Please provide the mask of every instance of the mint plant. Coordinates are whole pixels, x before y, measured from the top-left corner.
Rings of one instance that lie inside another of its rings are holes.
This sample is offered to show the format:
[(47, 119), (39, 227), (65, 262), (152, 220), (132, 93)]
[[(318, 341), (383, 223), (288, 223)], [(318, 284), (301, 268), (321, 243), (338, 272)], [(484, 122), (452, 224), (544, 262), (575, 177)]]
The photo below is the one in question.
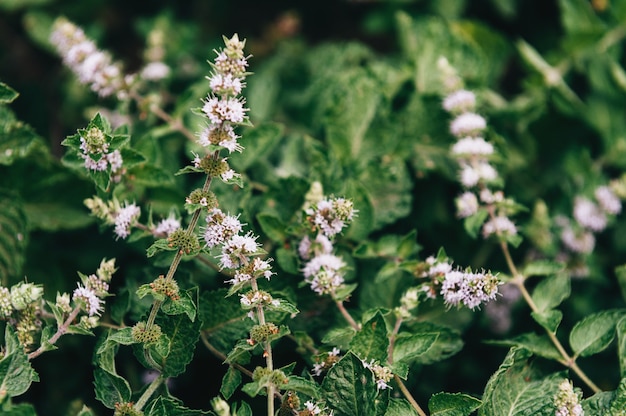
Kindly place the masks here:
[[(464, 415), (622, 415), (626, 408), (625, 273), (619, 257), (626, 185), (620, 105), (625, 83), (620, 53), (623, 43), (623, 6), (561, 0), (564, 48), (545, 55), (525, 40), (514, 41), (476, 21), (462, 19), (460, 8), (438, 9), (447, 19), (398, 11), (388, 23), (395, 28), (399, 49), (394, 55), (377, 53), (360, 43), (326, 43), (315, 47), (287, 40), (258, 62), (249, 51), (254, 45), (235, 34), (209, 41), (214, 48), (207, 64), (190, 65), (184, 30), (177, 31), (165, 16), (140, 23), (146, 39), (141, 61), (130, 70), (80, 27), (65, 17), (41, 19), (47, 29), (33, 36), (66, 66), (64, 99), (97, 103), (62, 142), (63, 156), (57, 159), (41, 137), (10, 110), (19, 93), (0, 82), (0, 158), (5, 176), (0, 187), (0, 318), (4, 333), (0, 361), (0, 407), (5, 414), (34, 415), (52, 411), (28, 395), (58, 381), (40, 369), (73, 344), (89, 351), (90, 366), (66, 370), (89, 374), (93, 389), (54, 414), (99, 415)], [(55, 247), (46, 247), (51, 279), (38, 275), (36, 256), (47, 258), (37, 230), (86, 232), (73, 257), (54, 260)], [(526, 64), (524, 79), (516, 92), (496, 90), (506, 57)], [(580, 135), (600, 138), (599, 150), (568, 143), (583, 140)], [(57, 263), (71, 263), (72, 274), (57, 275)], [(95, 272), (73, 274), (87, 262)], [(581, 131), (557, 136), (571, 124)], [(469, 377), (472, 382), (459, 388), (455, 380)], [(586, 39), (584, 48), (573, 39)]]

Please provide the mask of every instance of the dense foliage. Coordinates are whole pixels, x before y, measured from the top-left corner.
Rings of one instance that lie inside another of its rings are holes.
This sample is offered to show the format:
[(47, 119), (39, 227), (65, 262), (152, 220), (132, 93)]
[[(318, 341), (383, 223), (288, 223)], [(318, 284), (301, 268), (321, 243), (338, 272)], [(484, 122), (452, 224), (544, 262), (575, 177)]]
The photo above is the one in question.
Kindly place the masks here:
[(115, 1), (2, 0), (0, 8), (0, 412), (11, 415), (244, 415), (276, 413), (282, 415), (626, 415), (626, 229), (621, 200), (626, 199), (626, 74), (625, 70), (626, 0), (491, 1), (267, 2), (156, 1), (149, 4)]

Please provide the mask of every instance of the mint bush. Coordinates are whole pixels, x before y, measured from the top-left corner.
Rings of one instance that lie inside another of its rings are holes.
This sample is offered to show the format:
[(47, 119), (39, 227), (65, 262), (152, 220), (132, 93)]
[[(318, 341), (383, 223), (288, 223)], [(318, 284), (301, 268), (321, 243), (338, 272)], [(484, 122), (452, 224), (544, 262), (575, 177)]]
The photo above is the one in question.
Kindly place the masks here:
[[(396, 50), (378, 52), (358, 41), (309, 44), (291, 37), (300, 17), (287, 12), (274, 26), (274, 37), (244, 39), (241, 31), (210, 40), (210, 49), (194, 40), (194, 30), (164, 10), (137, 25), (145, 43), (141, 62), (129, 66), (95, 39), (105, 35), (89, 22), (83, 27), (36, 2), (18, 1), (0, 5), (6, 15), (22, 13), (31, 41), (64, 65), (58, 89), (69, 126), (59, 151), (15, 113), (21, 91), (0, 81), (0, 206), (0, 321), (3, 327), (0, 360), (0, 404), (3, 414), (142, 415), (607, 415), (626, 415), (626, 280), (621, 200), (626, 199), (623, 50), (626, 9), (621, 2), (560, 0), (558, 41), (540, 41), (469, 18), (473, 10), (462, 2), (427, 2), (430, 9), (376, 5), (364, 25), (381, 24), (394, 32)], [(506, 22), (524, 11), (522, 5), (510, 0), (489, 5)], [(75, 363), (60, 369), (56, 361)]]

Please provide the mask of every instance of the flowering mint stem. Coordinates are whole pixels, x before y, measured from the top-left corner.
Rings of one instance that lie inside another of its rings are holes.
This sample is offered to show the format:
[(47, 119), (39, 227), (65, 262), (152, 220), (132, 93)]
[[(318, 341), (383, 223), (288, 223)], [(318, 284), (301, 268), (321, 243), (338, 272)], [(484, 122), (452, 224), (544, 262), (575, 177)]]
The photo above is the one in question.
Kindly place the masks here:
[[(61, 326), (59, 326), (56, 332), (47, 342), (47, 344), (54, 345), (62, 335), (66, 333), (67, 330), (70, 325), (76, 318), (80, 312), (80, 307), (76, 306), (70, 313), (66, 319)], [(45, 345), (41, 345), (38, 349), (28, 354), (28, 359), (31, 360), (37, 357), (43, 353), (46, 349)]]
[(144, 392), (133, 407), (137, 410), (141, 410), (143, 407), (158, 388), (163, 382), (166, 379), (160, 373), (148, 386)]
[[(570, 357), (554, 333), (544, 328), (548, 336), (563, 358), (560, 362), (567, 367), (572, 369), (585, 384), (595, 393), (601, 392), (602, 391), (584, 372), (576, 363), (575, 358)], [(500, 246), (505, 258), (507, 264), (513, 276), (512, 283), (517, 286), (525, 300), (533, 312), (538, 312), (538, 309), (524, 285), (525, 277), (519, 272), (512, 259), (507, 243), (501, 240)]]
[(361, 327), (360, 326), (352, 317), (346, 309), (343, 303), (344, 302), (340, 300), (336, 300), (335, 302), (339, 310), (342, 315), (350, 325), (353, 328), (358, 331)]

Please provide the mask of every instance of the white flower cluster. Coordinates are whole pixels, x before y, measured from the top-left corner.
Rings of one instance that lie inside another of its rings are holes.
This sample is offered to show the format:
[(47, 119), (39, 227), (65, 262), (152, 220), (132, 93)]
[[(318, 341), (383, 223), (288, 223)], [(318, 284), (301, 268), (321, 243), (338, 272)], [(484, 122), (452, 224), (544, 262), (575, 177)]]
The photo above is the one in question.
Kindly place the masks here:
[(323, 372), (327, 371), (335, 365), (339, 361), (340, 357), (340, 351), (338, 348), (334, 347), (330, 352), (326, 353), (320, 361), (314, 364), (312, 371), (311, 370), (312, 374), (316, 376), (320, 376)]
[(393, 377), (393, 373), (389, 367), (383, 366), (377, 363), (373, 360), (369, 361), (371, 362), (362, 361), (364, 367), (368, 369), (373, 373), (376, 380), (376, 385), (378, 390), (392, 389), (388, 383)]
[(554, 399), (554, 404), (556, 408), (555, 416), (584, 416), (583, 408), (579, 402), (580, 398), (580, 394), (578, 394), (574, 391), (573, 386), (570, 380), (565, 379), (560, 383), (558, 391)]
[(165, 50), (163, 46), (165, 35), (163, 31), (159, 28), (154, 28), (149, 32), (147, 39), (147, 47), (144, 56), (146, 63), (140, 72), (141, 78), (150, 81), (159, 81), (167, 77), (170, 72), (169, 66), (163, 62), (165, 55)]
[(41, 301), (43, 294), (43, 289), (41, 285), (32, 284), (32, 283), (21, 282), (9, 288), (0, 286), (0, 317), (7, 318), (15, 311), (22, 311), (29, 307), (30, 305), (37, 304)]
[(594, 200), (580, 195), (575, 198), (573, 212), (574, 224), (568, 219), (564, 217), (557, 217), (556, 224), (561, 227), (560, 238), (565, 247), (572, 252), (582, 254), (587, 254), (592, 252), (595, 246), (595, 233), (603, 231), (606, 227), (610, 217), (619, 214), (622, 208), (621, 201), (609, 186), (600, 186), (594, 190)]
[[(98, 316), (102, 313), (104, 301), (103, 298), (108, 295), (109, 283), (115, 270), (115, 259), (108, 260), (104, 259), (101, 263), (96, 273), (86, 276), (81, 274), (81, 283), (78, 283), (77, 287), (73, 292), (72, 299), (77, 306), (87, 313), (89, 317)], [(69, 309), (68, 295), (61, 295), (57, 297), (57, 306), (66, 313)]]
[(216, 146), (226, 149), (230, 152), (244, 150), (238, 142), (239, 137), (233, 129), (233, 125), (244, 123), (247, 119), (246, 114), (248, 110), (245, 106), (245, 99), (239, 97), (245, 85), (246, 70), (248, 63), (243, 51), (246, 41), (240, 41), (236, 33), (231, 39), (224, 38), (225, 48), (216, 52), (217, 56), (213, 65), (213, 72), (208, 78), (212, 92), (206, 98), (203, 103), (202, 111), (209, 120), (209, 125), (200, 133), (198, 143), (203, 146)]
[(113, 219), (115, 227), (114, 232), (118, 238), (126, 239), (130, 234), (130, 229), (137, 221), (140, 215), (141, 211), (139, 207), (135, 203), (129, 204), (126, 203), (124, 207), (119, 207), (113, 214)]
[(61, 56), (64, 63), (74, 72), (81, 83), (89, 85), (93, 91), (104, 97), (114, 95), (121, 99), (127, 96), (129, 86), (133, 81), (132, 77), (125, 77), (119, 64), (113, 62), (111, 56), (107, 53), (99, 50), (93, 41), (87, 38), (83, 30), (64, 18), (58, 18), (54, 24), (50, 39), (52, 44)]
[(328, 411), (325, 407), (322, 407), (318, 404), (310, 400), (304, 403), (304, 410), (298, 413), (298, 415), (315, 416), (333, 416), (334, 412), (332, 410)]
[(84, 131), (80, 131), (80, 151), (79, 155), (84, 161), (84, 165), (86, 169), (96, 171), (106, 171), (110, 166), (112, 180), (118, 183), (121, 179), (123, 160), (122, 156), (119, 150), (109, 151), (109, 143), (106, 135), (98, 127), (92, 127)]
[(447, 273), (442, 283), (440, 292), (443, 297), (445, 303), (450, 306), (457, 306), (462, 304), (471, 309), (479, 307), (481, 303), (495, 299), (498, 292), (499, 279), (490, 273), (477, 273), (468, 271), (454, 270)]
[(154, 234), (159, 237), (167, 237), (177, 230), (181, 228), (181, 224), (179, 220), (172, 215), (167, 218), (162, 219), (155, 227), (153, 231)]
[(466, 218), (476, 214), (483, 206), (490, 214), (490, 219), (483, 224), (482, 233), (485, 238), (494, 235), (500, 237), (509, 237), (516, 236), (518, 232), (517, 227), (508, 217), (509, 213), (507, 207), (511, 205), (512, 201), (505, 199), (501, 191), (494, 192), (488, 188), (498, 179), (498, 172), (491, 164), (489, 160), (494, 152), (494, 146), (481, 136), (487, 127), (486, 120), (480, 115), (476, 113), (476, 98), (473, 92), (463, 89), (461, 80), (445, 58), (440, 58), (438, 65), (443, 77), (443, 82), (449, 93), (443, 100), (443, 108), (455, 117), (450, 124), (450, 132), (458, 139), (451, 149), (451, 153), (458, 163), (460, 170), (460, 182), (466, 189), (455, 201), (459, 218)]
[(306, 261), (302, 269), (306, 282), (310, 284), (312, 290), (321, 295), (327, 294), (334, 296), (336, 292), (344, 283), (345, 262), (339, 257), (333, 254), (334, 248), (331, 239), (352, 221), (356, 213), (353, 206), (352, 202), (343, 198), (333, 198), (331, 199), (323, 199), (309, 207), (305, 209), (305, 222), (308, 228), (317, 233), (313, 241), (307, 234), (303, 237), (298, 246), (298, 252), (301, 259)]

